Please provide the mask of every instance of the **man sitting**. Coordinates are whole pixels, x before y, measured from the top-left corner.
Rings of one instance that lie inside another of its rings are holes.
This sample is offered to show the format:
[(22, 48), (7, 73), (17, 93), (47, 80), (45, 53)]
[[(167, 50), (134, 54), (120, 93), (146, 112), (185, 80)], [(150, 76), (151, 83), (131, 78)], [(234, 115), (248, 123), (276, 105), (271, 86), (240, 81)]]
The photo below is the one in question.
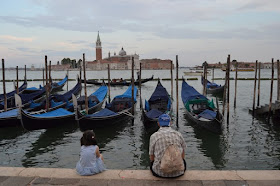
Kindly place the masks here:
[(170, 117), (166, 114), (161, 114), (158, 119), (159, 130), (151, 135), (150, 139), (149, 152), (151, 164), (150, 169), (154, 176), (166, 178), (173, 178), (178, 177), (183, 175), (186, 169), (186, 163), (184, 159), (186, 149), (186, 145), (184, 140), (180, 132), (176, 131), (170, 127), (171, 121)]

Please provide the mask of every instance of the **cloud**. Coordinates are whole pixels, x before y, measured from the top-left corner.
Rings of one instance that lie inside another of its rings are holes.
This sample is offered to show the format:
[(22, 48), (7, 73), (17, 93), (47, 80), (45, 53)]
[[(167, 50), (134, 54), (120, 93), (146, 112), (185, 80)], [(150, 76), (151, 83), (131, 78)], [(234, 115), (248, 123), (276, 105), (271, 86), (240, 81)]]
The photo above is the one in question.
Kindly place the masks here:
[(16, 41), (31, 42), (35, 39), (31, 37), (19, 37), (8, 35), (0, 35), (0, 39), (2, 39)]

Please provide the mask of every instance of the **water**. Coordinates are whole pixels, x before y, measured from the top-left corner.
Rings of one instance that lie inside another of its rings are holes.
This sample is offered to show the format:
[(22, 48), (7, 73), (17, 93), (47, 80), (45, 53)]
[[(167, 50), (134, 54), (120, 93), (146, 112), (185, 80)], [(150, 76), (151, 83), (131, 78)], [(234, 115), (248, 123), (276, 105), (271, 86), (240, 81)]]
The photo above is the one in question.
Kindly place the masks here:
[[(186, 120), (185, 115), (185, 109), (182, 103), (180, 94), (182, 81), (179, 81), (179, 129), (173, 123), (173, 128), (181, 132), (187, 144), (186, 158), (188, 169), (221, 170), (230, 170), (239, 169), (246, 170), (257, 169), (280, 170), (280, 128), (271, 124), (267, 124), (265, 120), (260, 120), (253, 118), (247, 110), (253, 106), (253, 91), (254, 81), (238, 81), (237, 104), (237, 109), (233, 109), (234, 85), (234, 81), (230, 81), (231, 86), (230, 105), (230, 115), (229, 124), (224, 123), (225, 128), (222, 135), (216, 135), (195, 126)], [(82, 133), (74, 122), (72, 126), (67, 127), (33, 131), (25, 131), (21, 128), (0, 128), (0, 166), (27, 167), (74, 168), (79, 158), (80, 145), (79, 142)], [(138, 97), (134, 123), (128, 122), (109, 128), (95, 130), (100, 149), (104, 157), (107, 168), (112, 169), (148, 169), (149, 165), (148, 147), (150, 134), (147, 133), (141, 120), (140, 106)], [(170, 78), (170, 70), (142, 70), (142, 78), (148, 78), (153, 74), (155, 78)], [(269, 102), (270, 81), (261, 81), (261, 105)], [(142, 99), (148, 99), (156, 86), (157, 81), (152, 81), (144, 84), (142, 88)], [(90, 71), (86, 73), (88, 78), (107, 78), (107, 71)], [(130, 71), (116, 71), (111, 71), (111, 78), (131, 78)], [(111, 98), (124, 92), (127, 87), (111, 87)], [(28, 79), (37, 79), (42, 77), (42, 72), (34, 71), (30, 71), (27, 75)], [(188, 83), (195, 87), (198, 91), (202, 92), (202, 86), (200, 80), (188, 81)], [(6, 79), (15, 79), (16, 76), (15, 71), (6, 71)], [(64, 78), (65, 72), (52, 72), (52, 78)], [(254, 72), (239, 72), (239, 77), (254, 77)], [(171, 86), (171, 81), (162, 81), (163, 86), (170, 92)], [(216, 69), (214, 77), (224, 77), (224, 72)], [(87, 88), (88, 94), (93, 92), (99, 87), (92, 85)], [(271, 72), (268, 70), (262, 70), (262, 77), (270, 77)], [(27, 83), (29, 87), (34, 86), (38, 87), (41, 82), (36, 81)], [(75, 71), (70, 71), (70, 78), (74, 79), (79, 72)], [(13, 90), (13, 83), (7, 83), (7, 91)], [(179, 77), (183, 77), (183, 73), (187, 69), (179, 69)], [(276, 100), (276, 80), (274, 86), (274, 95), (273, 100)], [(75, 80), (69, 83), (69, 89), (75, 85)], [(23, 79), (24, 71), (20, 71), (19, 79)], [(175, 80), (173, 94), (176, 101)], [(221, 98), (218, 98), (220, 109), (222, 108)], [(219, 84), (223, 84), (225, 81), (214, 81)], [(173, 105), (174, 113), (176, 113), (176, 105)], [(209, 96), (210, 100), (216, 98)], [(230, 74), (234, 78), (234, 72)], [(2, 94), (2, 82), (0, 88)], [(175, 78), (175, 69), (173, 72)]]

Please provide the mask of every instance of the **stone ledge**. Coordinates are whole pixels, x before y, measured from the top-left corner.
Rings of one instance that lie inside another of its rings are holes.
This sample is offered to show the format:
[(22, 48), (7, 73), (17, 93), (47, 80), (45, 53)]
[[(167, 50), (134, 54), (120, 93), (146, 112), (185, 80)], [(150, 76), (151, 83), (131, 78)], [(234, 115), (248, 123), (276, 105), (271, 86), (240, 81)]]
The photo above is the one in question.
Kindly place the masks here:
[[(116, 180), (146, 180), (150, 181), (161, 180), (171, 180), (158, 178), (153, 176), (149, 170), (108, 170), (96, 175), (90, 176), (81, 176), (76, 173), (75, 169), (49, 168), (34, 168), (12, 167), (0, 167), (0, 176), (21, 177), (29, 177), (52, 178), (61, 178), (68, 179), (66, 178), (77, 179), (83, 179)], [(183, 176), (172, 180), (189, 181), (198, 180), (202, 181), (227, 180), (232, 181), (236, 180), (247, 181), (251, 180), (253, 181), (260, 180), (264, 181), (269, 180), (280, 180), (280, 171), (276, 170), (187, 170)]]

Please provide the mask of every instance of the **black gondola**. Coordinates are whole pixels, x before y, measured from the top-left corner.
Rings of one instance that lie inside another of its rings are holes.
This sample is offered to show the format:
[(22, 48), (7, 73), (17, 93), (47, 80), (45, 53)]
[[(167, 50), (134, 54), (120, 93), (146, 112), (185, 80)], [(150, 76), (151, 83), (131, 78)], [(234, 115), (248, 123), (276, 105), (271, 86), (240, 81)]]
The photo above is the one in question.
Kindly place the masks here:
[[(73, 123), (74, 122), (76, 118), (75, 117), (78, 113), (82, 115), (83, 114), (78, 111), (78, 105), (82, 105), (86, 102), (80, 100), (79, 104), (76, 98), (73, 93), (72, 95), (73, 102), (74, 108), (74, 112), (70, 111), (68, 110), (70, 109), (60, 108), (56, 109), (49, 112), (41, 112), (34, 114), (29, 113), (21, 109), (21, 123), (23, 127), (24, 128), (28, 130), (46, 129), (66, 125), (69, 123)], [(94, 97), (97, 99), (89, 99), (88, 104), (89, 102), (89, 111), (92, 113), (98, 110), (100, 110), (105, 99), (107, 94), (107, 86), (103, 86), (99, 88), (99, 89), (89, 96), (89, 98)]]
[(186, 109), (186, 114), (187, 118), (196, 124), (212, 132), (220, 134), (222, 131), (222, 127), (223, 117), (221, 113), (216, 109), (214, 104), (213, 101), (208, 100), (205, 96), (201, 94), (191, 86), (186, 83), (184, 79), (183, 78), (181, 93), (181, 97), (183, 102)]
[[(70, 90), (67, 92), (63, 94), (54, 94), (49, 97), (49, 108), (50, 112), (52, 110), (58, 109), (56, 108), (66, 107), (70, 108), (71, 107), (71, 103), (70, 105), (69, 102), (72, 98), (72, 94), (76, 95), (75, 96), (79, 94), (82, 88), (81, 82), (78, 80), (76, 85)], [(45, 99), (41, 101), (31, 101), (30, 105), (27, 106), (29, 107), (24, 107), (25, 110), (30, 111), (36, 111), (41, 110), (46, 108), (46, 99)]]
[[(122, 80), (114, 81), (114, 80), (110, 82), (110, 86), (128, 86), (132, 83), (130, 81)], [(104, 81), (88, 80), (85, 82), (88, 84), (100, 85), (104, 84)], [(141, 79), (141, 84), (145, 83), (149, 81), (153, 80), (153, 75), (151, 78)], [(140, 81), (138, 80), (137, 79), (134, 83), (134, 85), (139, 85)], [(84, 80), (81, 81), (84, 82)], [(106, 83), (107, 85), (109, 84), (107, 83)]]
[[(132, 95), (132, 86), (129, 86), (125, 93), (121, 95), (117, 96), (108, 104), (106, 104), (105, 108), (96, 113), (83, 116), (78, 111), (79, 124), (80, 128), (82, 131), (84, 130), (97, 128), (108, 127), (115, 124), (119, 123), (120, 121), (127, 120), (133, 117), (130, 113), (132, 106), (131, 99)], [(134, 103), (136, 103), (136, 99), (137, 89), (138, 88), (134, 87)]]
[[(216, 84), (217, 83), (211, 82), (206, 79), (207, 83), (206, 84), (206, 93), (209, 94), (217, 95), (218, 94), (222, 94), (224, 91), (224, 86)], [(201, 77), (201, 84), (204, 85), (203, 80), (204, 79), (202, 75)]]
[[(14, 94), (18, 93), (17, 92), (17, 90), (15, 90), (8, 93), (6, 93), (6, 94), (7, 102), (8, 100), (13, 98), (14, 100)], [(22, 93), (27, 87), (27, 81), (23, 81), (25, 82), (17, 89), (19, 89), (19, 93)], [(0, 102), (3, 102), (4, 100), (4, 94), (0, 94)]]
[[(100, 110), (103, 104), (104, 103), (107, 96), (108, 88), (106, 85), (103, 85), (100, 87), (93, 93), (89, 96), (88, 97), (88, 114), (92, 114)], [(85, 106), (85, 96), (82, 96), (78, 98), (77, 103), (80, 111), (78, 112), (82, 115), (84, 115), (86, 114), (84, 104)]]
[[(36, 100), (34, 101), (39, 102), (43, 99), (43, 95), (44, 96), (46, 91), (44, 87), (39, 91), (28, 94), (23, 93), (25, 92), (19, 94), (20, 98), (21, 96), (23, 107), (25, 108), (29, 107), (30, 103), (31, 105), (31, 100)], [(14, 96), (7, 104), (7, 105), (8, 110), (15, 109), (16, 107), (15, 100)], [(0, 103), (0, 108), (1, 112), (3, 111), (4, 107), (4, 103)]]
[(145, 100), (145, 108), (142, 108), (142, 117), (145, 128), (152, 132), (153, 132), (157, 131), (159, 127), (157, 123), (158, 121), (158, 117), (162, 114), (167, 114), (171, 116), (172, 110), (172, 100), (169, 95), (167, 91), (162, 85), (160, 81), (158, 80), (157, 86), (148, 101)]
[(0, 128), (7, 127), (11, 127), (20, 126), (20, 121), (17, 116), (18, 116), (18, 114), (19, 110), (17, 109), (12, 109), (10, 110), (5, 112), (1, 112), (0, 115)]
[[(51, 84), (51, 93), (57, 92), (62, 90), (64, 86), (68, 80), (68, 76), (66, 74), (65, 78), (58, 82), (55, 82)], [(26, 94), (38, 91), (42, 89), (42, 88), (41, 84), (39, 88), (34, 87), (26, 88), (24, 91), (25, 95)]]

